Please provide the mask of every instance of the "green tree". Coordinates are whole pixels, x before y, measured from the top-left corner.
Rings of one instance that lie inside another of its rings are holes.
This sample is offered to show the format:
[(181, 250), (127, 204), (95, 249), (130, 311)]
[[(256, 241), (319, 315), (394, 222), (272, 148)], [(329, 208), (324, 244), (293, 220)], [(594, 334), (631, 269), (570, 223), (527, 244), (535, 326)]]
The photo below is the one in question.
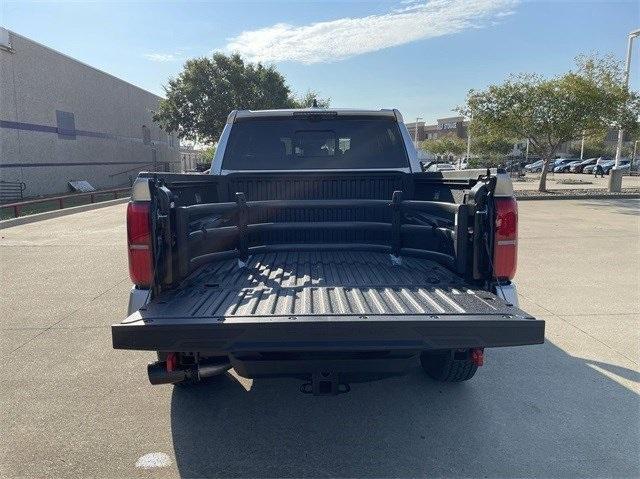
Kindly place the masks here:
[[(584, 159), (602, 156), (613, 156), (615, 153), (615, 147), (610, 147), (605, 144), (604, 140), (604, 136), (596, 137), (585, 137), (584, 150)], [(581, 152), (581, 143), (578, 142), (569, 148), (569, 152), (572, 156), (579, 157)]]
[(210, 145), (201, 150), (198, 156), (198, 163), (206, 164), (210, 166), (216, 153), (217, 145)]
[(326, 99), (320, 98), (318, 93), (309, 89), (305, 94), (300, 97), (293, 98), (293, 104), (295, 108), (308, 108), (316, 106), (319, 108), (328, 108), (330, 105), (330, 99), (328, 98)]
[(539, 191), (546, 191), (547, 167), (562, 144), (580, 139), (584, 132), (589, 136), (603, 135), (609, 127), (622, 126), (626, 129), (635, 130), (640, 109), (640, 101), (637, 93), (631, 92), (624, 87), (622, 64), (611, 57), (578, 57), (576, 70), (551, 79), (545, 79), (537, 75), (525, 74), (513, 76), (502, 84), (489, 86), (485, 91), (470, 91), (463, 112), (472, 118), (486, 134), (494, 138), (502, 138), (507, 141), (529, 139), (530, 150), (544, 160), (544, 166), (539, 185)]
[(458, 156), (466, 151), (466, 141), (455, 136), (448, 135), (432, 139), (428, 139), (423, 141), (419, 144), (419, 148), (424, 151), (437, 155), (449, 155)]
[(154, 119), (165, 131), (176, 132), (180, 138), (209, 142), (217, 141), (230, 112), (235, 109), (263, 109), (294, 108), (307, 101), (318, 100), (318, 103), (328, 104), (328, 100), (318, 99), (317, 93), (310, 91), (300, 99), (296, 99), (287, 84), (283, 75), (273, 66), (265, 66), (260, 63), (245, 63), (238, 54), (226, 55), (216, 52), (211, 58), (206, 57), (187, 60), (182, 71), (177, 77), (170, 79), (165, 87), (166, 99), (161, 100), (158, 110), (154, 114)]
[(489, 129), (485, 128), (484, 124), (477, 121), (471, 121), (469, 125), (469, 129), (471, 136), (471, 151), (476, 154), (489, 157), (493, 159), (499, 159), (503, 160), (505, 156), (513, 150), (515, 142), (517, 144), (517, 139), (508, 137), (504, 134), (496, 135)]

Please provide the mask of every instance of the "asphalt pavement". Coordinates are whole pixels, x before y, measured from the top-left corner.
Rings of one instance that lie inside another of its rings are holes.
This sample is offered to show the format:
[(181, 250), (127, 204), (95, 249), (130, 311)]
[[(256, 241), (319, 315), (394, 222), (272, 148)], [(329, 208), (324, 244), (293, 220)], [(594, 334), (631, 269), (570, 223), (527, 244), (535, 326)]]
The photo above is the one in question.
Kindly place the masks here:
[(548, 322), (545, 345), (487, 350), (484, 365), (473, 380), (460, 384), (441, 384), (426, 378), (417, 365), (407, 376), (353, 386), (350, 393), (334, 397), (312, 397), (299, 393), (299, 380), (285, 379), (248, 381), (230, 374), (194, 388), (149, 385), (144, 367), (154, 354), (112, 350), (109, 326), (125, 316), (129, 287), (125, 249), (124, 204), (0, 230), (0, 477), (325, 477), (456, 477), (640, 477), (640, 200), (582, 200), (525, 202), (520, 203), (520, 256), (517, 276), (522, 308)]

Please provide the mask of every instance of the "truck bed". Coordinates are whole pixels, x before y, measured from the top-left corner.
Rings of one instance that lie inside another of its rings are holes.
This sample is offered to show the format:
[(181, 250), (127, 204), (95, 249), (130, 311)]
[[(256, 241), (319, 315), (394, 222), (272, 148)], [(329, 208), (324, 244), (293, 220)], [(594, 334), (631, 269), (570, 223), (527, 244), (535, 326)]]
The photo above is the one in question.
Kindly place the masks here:
[(113, 339), (115, 348), (175, 351), (211, 351), (229, 353), (247, 350), (341, 349), (403, 349), (432, 349), (456, 347), (482, 347), (542, 343), (544, 324), (493, 294), (470, 286), (442, 265), (427, 259), (404, 256), (398, 265), (389, 254), (349, 251), (325, 251), (321, 252), (283, 252), (252, 255), (245, 266), (233, 259), (207, 264), (196, 271), (174, 290), (165, 292), (118, 325), (113, 326)]

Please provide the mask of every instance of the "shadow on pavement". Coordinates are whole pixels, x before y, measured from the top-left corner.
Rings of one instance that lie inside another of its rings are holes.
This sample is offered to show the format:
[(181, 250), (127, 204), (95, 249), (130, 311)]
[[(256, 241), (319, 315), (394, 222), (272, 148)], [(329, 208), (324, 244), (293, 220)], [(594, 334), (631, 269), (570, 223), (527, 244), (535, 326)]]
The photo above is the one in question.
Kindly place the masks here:
[(640, 216), (640, 200), (636, 199), (596, 199), (598, 200), (583, 201), (580, 206), (584, 206), (596, 208), (617, 208), (613, 213), (616, 213), (629, 215)]
[(588, 359), (584, 359), (585, 363), (594, 366), (598, 367), (607, 371), (615, 375), (636, 383), (640, 383), (640, 372), (636, 371), (616, 365)]
[[(496, 477), (572, 476), (585, 477), (637, 477), (640, 473), (640, 460), (636, 454), (640, 443), (638, 395), (587, 365), (586, 361), (568, 355), (550, 342), (540, 346), (486, 351), (486, 364), (469, 383), (443, 384), (429, 380), (417, 366), (406, 376), (373, 383), (354, 384), (350, 393), (334, 397), (311, 397), (297, 391), (301, 381), (290, 379), (255, 380), (248, 392), (232, 376), (224, 376), (194, 388), (174, 387), (171, 408), (172, 433), (177, 466), (182, 477), (381, 477), (450, 476)], [(599, 367), (628, 378), (629, 370), (599, 363)]]

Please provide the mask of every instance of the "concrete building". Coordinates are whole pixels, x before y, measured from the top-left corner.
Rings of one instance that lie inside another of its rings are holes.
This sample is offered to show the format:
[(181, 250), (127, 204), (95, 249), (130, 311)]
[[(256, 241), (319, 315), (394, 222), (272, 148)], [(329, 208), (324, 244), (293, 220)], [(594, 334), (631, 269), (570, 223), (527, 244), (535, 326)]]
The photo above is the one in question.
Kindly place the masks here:
[(180, 171), (179, 144), (176, 136), (166, 134), (152, 121), (152, 110), (156, 109), (160, 97), (10, 31), (0, 28), (0, 179), (4, 181), (21, 181), (26, 185), (24, 196), (34, 196), (69, 192), (68, 180), (87, 180), (94, 188), (105, 189), (129, 185), (140, 170)]
[(428, 125), (424, 122), (418, 122), (406, 123), (406, 126), (412, 138), (415, 138), (417, 127), (417, 138), (418, 142), (428, 139), (433, 139), (445, 136), (454, 136), (466, 140), (467, 136), (468, 121), (465, 120), (464, 117), (459, 116), (437, 119), (435, 124)]

